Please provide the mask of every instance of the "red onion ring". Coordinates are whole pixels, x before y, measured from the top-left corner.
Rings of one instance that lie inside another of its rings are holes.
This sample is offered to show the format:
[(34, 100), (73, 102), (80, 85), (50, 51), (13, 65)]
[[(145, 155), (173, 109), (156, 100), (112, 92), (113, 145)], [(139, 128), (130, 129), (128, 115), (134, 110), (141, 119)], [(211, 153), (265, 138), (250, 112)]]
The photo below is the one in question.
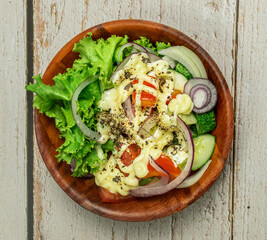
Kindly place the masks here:
[[(157, 182), (153, 184), (149, 184), (141, 187), (144, 189), (146, 189), (158, 187), (163, 187), (167, 185), (169, 183), (170, 177), (169, 173), (156, 163), (154, 159), (150, 156), (149, 155), (149, 160), (151, 165), (156, 171), (166, 174), (166, 175), (161, 177)], [(137, 189), (138, 190), (140, 187)], [(132, 190), (135, 191), (137, 190)]]
[(164, 193), (168, 192), (173, 189), (174, 189), (182, 183), (189, 175), (190, 174), (194, 158), (194, 148), (193, 139), (190, 131), (186, 124), (177, 116), (177, 120), (180, 127), (180, 129), (183, 133), (188, 143), (188, 159), (186, 164), (180, 175), (168, 184), (164, 185), (155, 186), (155, 184), (152, 185), (146, 188), (145, 186), (140, 187), (134, 190), (131, 190), (131, 195), (135, 196), (136, 197), (147, 197), (164, 194)]
[[(118, 71), (122, 70), (125, 65), (127, 64), (131, 57), (135, 54), (140, 54), (138, 53), (133, 53), (129, 55), (117, 66), (117, 67), (114, 71), (110, 78), (109, 77), (109, 81), (112, 81), (112, 77), (113, 79), (114, 77)], [(157, 61), (162, 59), (158, 56), (154, 54), (147, 52), (145, 52), (147, 55), (150, 61), (152, 62)]]
[(147, 50), (146, 51), (155, 55), (157, 55), (157, 53), (152, 49), (148, 47), (143, 47)]
[[(195, 85), (195, 86), (191, 88), (190, 93), (190, 97), (192, 97), (192, 101), (194, 102), (194, 108), (199, 109), (206, 107), (210, 102), (211, 98), (211, 92), (209, 88), (205, 85), (201, 84), (197, 85)], [(196, 96), (199, 91), (203, 91), (205, 94), (205, 99), (202, 100), (204, 100), (199, 107), (196, 102), (197, 102), (196, 100), (197, 96)]]
[(128, 117), (129, 121), (132, 122), (135, 116), (135, 110), (133, 106), (133, 104), (131, 100), (131, 96), (129, 96), (122, 105), (123, 108), (127, 117)]
[[(121, 46), (120, 50), (119, 51), (117, 56), (119, 60), (120, 58), (123, 53), (124, 49), (128, 47), (132, 47), (137, 50), (141, 52), (147, 52), (147, 49), (144, 47), (136, 43), (132, 42), (129, 42)], [(118, 66), (120, 62), (118, 60), (117, 62)]]
[(154, 112), (151, 117), (150, 115), (144, 122), (141, 126), (138, 131), (138, 135), (140, 136), (143, 135), (144, 137), (144, 139), (153, 136), (149, 133), (150, 131), (157, 123), (157, 114)]
[(203, 176), (211, 162), (211, 160), (209, 160), (206, 164), (197, 171), (194, 175), (190, 176), (181, 184), (177, 187), (176, 187), (177, 189), (189, 187), (193, 185)]
[[(72, 173), (73, 173), (76, 167), (76, 164), (75, 159), (72, 159), (70, 164), (69, 165), (71, 172)], [(80, 178), (87, 179), (94, 177), (94, 175), (90, 173), (88, 173), (82, 177)]]
[(207, 93), (207, 99), (206, 103), (204, 103), (202, 107), (194, 107), (193, 110), (194, 112), (199, 113), (205, 113), (209, 111), (214, 108), (216, 104), (218, 99), (218, 95), (217, 90), (215, 86), (210, 80), (202, 78), (191, 78), (184, 86), (184, 93), (188, 94), (192, 100), (195, 106), (194, 100), (194, 96), (197, 92), (199, 89), (204, 90), (203, 84), (204, 85), (206, 90), (209, 89), (209, 90)]
[(95, 75), (90, 77), (81, 83), (76, 89), (73, 94), (71, 101), (71, 105), (73, 117), (77, 125), (84, 135), (94, 141), (100, 142), (99, 141), (101, 138), (101, 134), (92, 130), (88, 128), (84, 122), (83, 122), (81, 117), (78, 113), (77, 115), (77, 103), (79, 95), (85, 87), (94, 82), (98, 79), (99, 75)]

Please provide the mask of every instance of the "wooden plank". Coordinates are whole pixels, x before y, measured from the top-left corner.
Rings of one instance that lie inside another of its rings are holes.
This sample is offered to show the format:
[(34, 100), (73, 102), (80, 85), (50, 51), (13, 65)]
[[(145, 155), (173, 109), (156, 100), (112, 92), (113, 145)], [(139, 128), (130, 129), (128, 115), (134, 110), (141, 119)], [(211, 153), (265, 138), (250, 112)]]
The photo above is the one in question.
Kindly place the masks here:
[(237, 82), (236, 87), (236, 116), (235, 153), (235, 159), (236, 165), (235, 169), (234, 190), (234, 216), (233, 235), (234, 239), (267, 239), (267, 220), (266, 216), (267, 202), (267, 177), (265, 168), (266, 164), (267, 154), (266, 148), (267, 138), (266, 134), (267, 130), (267, 94), (267, 84), (266, 80), (267, 70), (266, 66), (267, 56), (267, 34), (266, 13), (267, 5), (266, 1), (248, 1), (240, 0), (238, 28)]
[[(230, 89), (231, 89), (233, 84), (232, 80), (233, 68), (234, 63), (232, 57), (235, 23), (235, 1), (189, 1), (185, 4), (181, 4), (177, 2), (170, 3), (169, 1), (163, 1), (164, 5), (162, 7), (161, 20), (168, 25), (177, 28), (198, 42), (213, 58), (220, 68), (225, 77)], [(227, 162), (225, 167), (218, 179), (208, 192), (195, 203), (183, 211), (173, 216), (173, 239), (229, 239), (231, 235), (231, 183), (230, 162), (232, 162), (232, 153), (230, 153), (230, 157)]]
[[(163, 23), (179, 29), (199, 42), (214, 58), (224, 73), (230, 87), (233, 85), (231, 80), (234, 63), (232, 57), (234, 37), (235, 1), (222, 2), (218, 0), (211, 3), (207, 1), (188, 1), (184, 4), (180, 1), (110, 1), (69, 1), (35, 0), (35, 8), (35, 73), (43, 72), (57, 50), (73, 36), (83, 30), (99, 23), (111, 20), (129, 18), (146, 19)], [(202, 198), (187, 209), (177, 214), (163, 219), (142, 223), (131, 223), (114, 221), (97, 216), (83, 209), (67, 197), (59, 188), (49, 174), (41, 159), (36, 144), (35, 147), (35, 239), (42, 237), (46, 239), (88, 239), (88, 235), (93, 239), (207, 239), (229, 239), (231, 234), (231, 186), (230, 166), (228, 161), (220, 177), (206, 194)]]
[(0, 20), (1, 24), (0, 29), (1, 34), (0, 43), (0, 52), (1, 56), (0, 61), (1, 85), (0, 92), (0, 127), (1, 131), (0, 138), (0, 157), (1, 161), (0, 172), (0, 190), (1, 194), (0, 201), (0, 239), (12, 240), (15, 239), (27, 239), (27, 178), (26, 174), (27, 170), (26, 130), (26, 119), (27, 115), (26, 108), (26, 93), (24, 89), (27, 80), (26, 77), (26, 26), (25, 22), (26, 12), (25, 1), (22, 0), (18, 1), (0, 1)]

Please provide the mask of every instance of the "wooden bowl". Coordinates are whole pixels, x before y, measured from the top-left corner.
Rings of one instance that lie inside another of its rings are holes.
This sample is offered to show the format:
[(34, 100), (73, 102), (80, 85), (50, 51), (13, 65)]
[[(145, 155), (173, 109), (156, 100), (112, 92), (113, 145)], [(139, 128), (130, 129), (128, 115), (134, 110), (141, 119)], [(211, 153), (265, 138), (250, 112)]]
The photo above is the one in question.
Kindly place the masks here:
[(201, 59), (207, 71), (208, 77), (216, 86), (219, 94), (216, 110), (217, 128), (212, 132), (216, 137), (216, 147), (212, 157), (212, 161), (207, 171), (197, 183), (190, 187), (185, 189), (173, 190), (163, 195), (149, 198), (141, 198), (124, 203), (114, 204), (102, 203), (99, 196), (97, 187), (94, 182), (94, 179), (87, 180), (71, 177), (71, 171), (65, 162), (58, 163), (56, 156), (56, 149), (64, 142), (59, 137), (59, 132), (55, 127), (54, 120), (49, 118), (35, 110), (34, 115), (35, 131), (40, 152), (49, 171), (55, 180), (59, 185), (72, 199), (85, 208), (92, 212), (108, 218), (126, 221), (144, 221), (156, 219), (168, 216), (183, 209), (202, 196), (217, 178), (222, 170), (230, 150), (233, 134), (233, 110), (232, 99), (225, 79), (215, 62), (203, 48), (193, 40), (179, 31), (170, 27), (154, 22), (139, 20), (119, 20), (101, 24), (91, 28), (79, 34), (66, 44), (56, 55), (49, 65), (43, 77), (43, 82), (47, 84), (53, 84), (52, 78), (59, 73), (65, 72), (66, 68), (71, 67), (74, 60), (78, 58), (78, 54), (71, 51), (75, 44), (89, 32), (93, 32), (93, 39), (103, 38), (105, 39), (113, 34), (121, 36), (128, 35), (131, 41), (143, 36), (147, 37), (153, 42), (160, 41), (169, 42), (173, 45), (183, 45), (194, 51)]

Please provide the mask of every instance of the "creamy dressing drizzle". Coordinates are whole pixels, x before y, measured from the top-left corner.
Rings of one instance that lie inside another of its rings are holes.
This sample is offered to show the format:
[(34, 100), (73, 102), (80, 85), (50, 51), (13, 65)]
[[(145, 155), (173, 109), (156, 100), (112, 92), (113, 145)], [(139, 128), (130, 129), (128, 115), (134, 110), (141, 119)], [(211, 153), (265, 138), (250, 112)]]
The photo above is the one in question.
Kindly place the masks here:
[[(123, 69), (118, 72), (114, 77), (113, 81), (116, 85), (115, 88), (105, 91), (99, 104), (100, 109), (104, 111), (108, 111), (119, 119), (118, 120), (124, 127), (131, 138), (126, 140), (122, 135), (116, 140), (121, 143), (113, 152), (109, 159), (104, 162), (95, 175), (95, 181), (97, 185), (108, 189), (114, 193), (118, 193), (124, 196), (129, 194), (129, 191), (138, 187), (139, 179), (145, 177), (148, 173), (147, 167), (149, 159), (149, 155), (155, 159), (159, 158), (162, 153), (163, 148), (173, 140), (173, 131), (179, 131), (177, 126), (176, 109), (173, 114), (167, 107), (166, 102), (174, 89), (174, 74), (168, 70), (169, 65), (166, 61), (161, 60), (151, 63), (146, 63), (147, 55), (143, 53), (133, 55)], [(152, 94), (157, 98), (157, 106), (159, 121), (162, 127), (158, 127), (153, 136), (143, 139), (138, 135), (138, 130), (148, 116), (141, 107), (141, 95), (142, 91)], [(137, 144), (141, 149), (140, 155), (135, 159), (131, 165), (126, 166), (121, 162), (120, 157), (131, 143)], [(122, 104), (127, 98), (133, 94), (133, 90), (136, 92), (135, 107), (135, 117), (131, 124), (125, 113)], [(110, 127), (101, 127), (100, 124), (97, 124), (98, 131), (102, 134), (103, 143), (113, 136)], [(153, 84), (157, 90), (144, 85), (144, 81)], [(134, 84), (130, 87), (126, 87), (134, 80), (138, 80), (138, 83)], [(102, 156), (102, 153), (97, 146), (98, 157)], [(185, 110), (190, 110), (192, 106), (187, 106)]]

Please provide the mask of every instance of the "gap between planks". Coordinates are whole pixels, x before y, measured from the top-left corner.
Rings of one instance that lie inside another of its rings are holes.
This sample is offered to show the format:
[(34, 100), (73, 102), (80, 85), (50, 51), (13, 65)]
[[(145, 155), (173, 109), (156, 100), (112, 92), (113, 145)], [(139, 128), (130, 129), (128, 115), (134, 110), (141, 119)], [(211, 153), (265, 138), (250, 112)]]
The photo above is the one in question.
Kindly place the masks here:
[(231, 175), (232, 179), (231, 184), (231, 191), (232, 189), (231, 196), (231, 205), (232, 203), (231, 210), (231, 236), (230, 234), (231, 240), (235, 239), (234, 238), (234, 211), (235, 187), (235, 155), (236, 157), (235, 151), (236, 141), (235, 143), (236, 129), (236, 115), (237, 109), (236, 111), (236, 106), (237, 96), (236, 98), (237, 92), (236, 88), (237, 74), (238, 54), (238, 34), (239, 14), (239, 0), (236, 1), (235, 18), (235, 23), (234, 21), (235, 27), (234, 25), (235, 32), (233, 37), (234, 41), (234, 46), (233, 51), (234, 49), (233, 56), (234, 61), (233, 82), (233, 86), (232, 84), (233, 93), (232, 91), (233, 97), (234, 118), (234, 130), (233, 137), (232, 152), (233, 150), (231, 165)]
[[(33, 240), (33, 225), (34, 221), (33, 206), (34, 202), (33, 197), (33, 157), (34, 159), (33, 152), (33, 93), (27, 91), (27, 136), (27, 193), (27, 240)], [(26, 26), (27, 24), (26, 33), (26, 46), (27, 68), (27, 85), (33, 82), (32, 78), (33, 74), (33, 62), (34, 64), (33, 52), (33, 1), (26, 1)]]

